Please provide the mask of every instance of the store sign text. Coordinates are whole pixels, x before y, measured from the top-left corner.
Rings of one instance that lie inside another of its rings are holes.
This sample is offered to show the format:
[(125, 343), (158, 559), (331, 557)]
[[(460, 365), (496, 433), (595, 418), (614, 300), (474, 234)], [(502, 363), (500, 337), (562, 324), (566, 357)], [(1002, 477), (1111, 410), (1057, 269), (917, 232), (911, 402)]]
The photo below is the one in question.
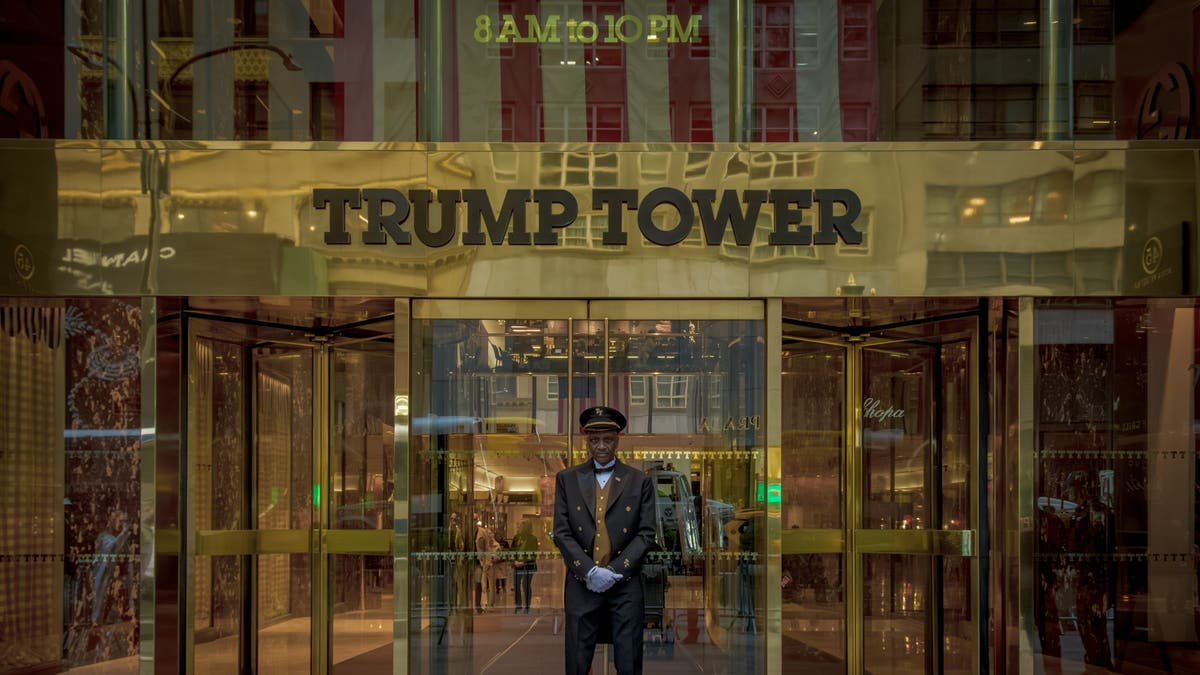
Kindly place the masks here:
[(728, 417), (722, 422), (720, 418), (702, 417), (700, 422), (699, 429), (700, 432), (710, 432), (719, 425), (722, 431), (735, 431), (756, 430), (760, 428), (760, 415), (752, 415), (754, 416)]
[(868, 398), (863, 401), (863, 409), (862, 413), (864, 418), (882, 421), (890, 419), (904, 418), (905, 414), (904, 409), (891, 407), (883, 408), (880, 401), (873, 398)]
[(562, 19), (559, 15), (551, 14), (542, 19), (535, 15), (525, 15), (519, 19), (511, 14), (503, 14), (498, 21), (485, 14), (476, 16), (473, 37), (478, 43), (540, 43), (544, 44), (579, 43), (629, 43), (644, 39), (650, 43), (699, 43), (702, 15), (692, 15), (684, 19), (677, 15), (649, 14), (644, 19), (635, 15), (604, 15), (597, 21), (573, 18)]
[[(687, 240), (698, 220), (707, 246), (720, 245), (730, 230), (737, 246), (751, 246), (760, 214), (766, 208), (773, 216), (773, 229), (767, 234), (767, 245), (780, 246), (833, 245), (841, 241), (849, 245), (862, 245), (864, 235), (853, 226), (861, 212), (861, 201), (855, 192), (845, 188), (825, 189), (722, 190), (696, 189), (689, 195), (677, 188), (661, 187), (644, 194), (635, 189), (593, 189), (590, 209), (606, 215), (606, 227), (600, 240), (603, 246), (619, 246), (628, 244), (625, 211), (636, 212), (636, 225), (646, 242), (668, 247)], [(331, 245), (349, 245), (353, 241), (347, 225), (347, 210), (356, 211), (366, 226), (359, 236), (366, 245), (412, 245), (415, 239), (429, 248), (451, 245), (457, 239), (460, 206), (465, 209), (465, 229), (460, 238), (462, 245), (559, 245), (559, 231), (574, 224), (580, 211), (575, 194), (563, 189), (507, 190), (497, 211), (486, 190), (410, 190), (407, 194), (392, 188), (317, 188), (312, 193), (314, 208), (330, 212), (324, 243)], [(536, 212), (531, 231), (526, 211)], [(804, 218), (811, 209), (814, 217)]]

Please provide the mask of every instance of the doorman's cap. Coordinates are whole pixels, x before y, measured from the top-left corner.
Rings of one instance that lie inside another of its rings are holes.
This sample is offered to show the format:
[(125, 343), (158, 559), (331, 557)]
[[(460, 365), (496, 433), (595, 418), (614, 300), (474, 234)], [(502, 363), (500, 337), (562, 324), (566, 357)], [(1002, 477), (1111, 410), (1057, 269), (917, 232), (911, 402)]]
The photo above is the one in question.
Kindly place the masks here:
[(580, 415), (580, 425), (584, 432), (614, 430), (619, 432), (626, 428), (627, 420), (621, 412), (613, 408), (605, 406), (596, 406), (585, 409)]

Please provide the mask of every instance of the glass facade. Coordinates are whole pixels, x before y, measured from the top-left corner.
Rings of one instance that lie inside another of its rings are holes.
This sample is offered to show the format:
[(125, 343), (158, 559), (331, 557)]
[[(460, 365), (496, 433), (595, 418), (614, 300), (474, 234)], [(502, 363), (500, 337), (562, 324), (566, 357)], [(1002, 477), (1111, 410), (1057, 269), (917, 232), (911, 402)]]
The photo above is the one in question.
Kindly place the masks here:
[[(985, 674), (1200, 672), (1200, 312), (1196, 274), (1200, 149), (1193, 137), (1200, 8), (1175, 0), (748, 0), (374, 1), (370, 0), (75, 1), (0, 6), (0, 488), (0, 673), (495, 673), (560, 672), (565, 568), (550, 534), (555, 474), (585, 459), (579, 411), (606, 403), (630, 418), (617, 455), (655, 480), (655, 544), (644, 570), (646, 672)], [(843, 217), (862, 241), (789, 243)], [(599, 648), (592, 672), (614, 673), (612, 648)], [(853, 198), (825, 211), (820, 192), (834, 189)], [(351, 192), (339, 215), (322, 191)]]
[(1164, 0), (1131, 4), (1105, 0), (924, 0), (918, 5), (898, 0), (756, 0), (736, 5), (698, 0), (620, 2), (599, 0), (463, 2), (316, 0), (304, 3), (239, 0), (222, 4), (175, 0), (116, 3), (85, 1), (3, 9), (7, 85), (19, 98), (4, 121), (5, 136), (254, 141), (722, 142), (873, 141), (1191, 138), (1197, 16), (1189, 3)]

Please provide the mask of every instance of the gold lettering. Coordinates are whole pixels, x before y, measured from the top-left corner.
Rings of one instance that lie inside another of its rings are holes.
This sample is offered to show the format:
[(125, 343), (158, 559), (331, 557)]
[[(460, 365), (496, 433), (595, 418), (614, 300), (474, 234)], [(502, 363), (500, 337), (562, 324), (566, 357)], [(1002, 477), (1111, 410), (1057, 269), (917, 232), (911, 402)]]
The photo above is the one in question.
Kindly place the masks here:
[(670, 15), (670, 34), (668, 40), (669, 43), (682, 42), (700, 42), (699, 31), (700, 15), (695, 15), (688, 18), (687, 26), (685, 30), (681, 24), (677, 15)]
[(659, 40), (658, 36), (666, 31), (668, 25), (668, 21), (666, 15), (659, 15), (653, 14), (648, 16), (649, 28), (649, 33), (648, 40), (653, 42)]
[(507, 14), (502, 17), (502, 26), (496, 38), (496, 43), (507, 43), (511, 39), (515, 42), (519, 42), (524, 41), (518, 29), (514, 15)]
[(528, 41), (535, 41), (541, 43), (559, 43), (558, 29), (559, 15), (547, 15), (545, 26), (540, 23), (537, 15), (525, 15), (528, 32)]

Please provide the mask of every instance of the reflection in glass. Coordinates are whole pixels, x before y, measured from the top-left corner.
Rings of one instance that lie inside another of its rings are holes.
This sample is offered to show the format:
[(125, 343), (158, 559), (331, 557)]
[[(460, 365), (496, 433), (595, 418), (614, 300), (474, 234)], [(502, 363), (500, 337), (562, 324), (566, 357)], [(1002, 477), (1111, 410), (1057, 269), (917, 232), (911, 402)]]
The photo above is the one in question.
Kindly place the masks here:
[(932, 451), (931, 444), (934, 400), (932, 394), (934, 349), (907, 346), (903, 348), (865, 349), (862, 353), (863, 379), (863, 487), (864, 499), (862, 527), (877, 529), (925, 529), (929, 527), (929, 497), (928, 454)]
[(842, 578), (843, 555), (838, 554), (795, 554), (783, 556), (782, 571), (783, 640), (782, 657), (785, 673), (837, 674), (845, 672), (846, 615), (845, 588)]
[[(201, 336), (194, 341), (192, 389), (189, 393), (189, 446), (193, 511), (192, 520), (197, 531), (246, 529), (246, 519), (244, 479), (248, 472), (245, 427), (247, 365), (241, 345)], [(244, 620), (243, 585), (243, 559), (230, 555), (198, 555), (194, 561), (193, 622), (195, 637), (195, 661), (198, 672), (217, 673), (239, 668), (241, 631)]]
[[(1059, 8), (1054, 25), (1036, 0), (980, 3), (846, 0), (836, 6), (775, 0), (756, 0), (740, 15), (721, 2), (691, 0), (647, 7), (597, 2), (568, 7), (530, 1), (498, 3), (462, 0), (451, 10), (414, 2), (227, 3), (206, 8), (176, 1), (151, 4), (146, 31), (114, 30), (100, 1), (78, 2), (43, 16), (45, 28), (26, 37), (33, 45), (14, 52), (14, 63), (41, 91), (45, 131), (29, 121), (6, 136), (175, 138), (197, 140), (583, 142), (730, 142), (731, 85), (753, 104), (744, 121), (747, 139), (755, 142), (1089, 138), (1188, 138), (1188, 121), (1169, 84), (1163, 67), (1194, 62), (1188, 48), (1195, 33), (1190, 5), (1162, 0), (1124, 6), (1114, 0), (1088, 0)], [(730, 64), (730, 34), (747, 36), (746, 77)], [(120, 57), (152, 42), (161, 53), (156, 67)], [(1062, 112), (1050, 120), (1040, 102), (1051, 87), (1058, 87)], [(445, 64), (444, 81), (424, 82), (419, 62)], [(1071, 55), (1064, 68), (1042, 65), (1047, 52)], [(5, 7), (2, 24), (17, 25), (29, 16)], [(583, 21), (597, 26), (594, 40), (575, 36)], [(440, 117), (429, 122), (417, 110), (432, 101)], [(53, 106), (53, 91), (68, 92), (67, 100)], [(226, 87), (203, 86), (215, 77)]]
[(842, 524), (842, 490), (841, 486), (842, 456), (844, 446), (845, 354), (844, 348), (817, 343), (794, 342), (786, 348), (782, 380), (784, 405), (783, 412), (782, 520), (784, 528), (840, 528)]
[(258, 656), (260, 672), (270, 672), (273, 668), (290, 672), (303, 672), (309, 670), (311, 657), (311, 563), (307, 554), (268, 554), (257, 556), (259, 612), (257, 639)]
[[(243, 564), (240, 556), (195, 556), (194, 561), (196, 573), (196, 606), (194, 614), (195, 654), (195, 672), (215, 675), (223, 673), (235, 672), (240, 669), (241, 645), (240, 639), (244, 617), (241, 593), (243, 586)], [(202, 587), (200, 580), (203, 575), (204, 583)]]
[(1197, 383), (1193, 363), (1200, 361), (1198, 312), (1192, 301), (1124, 300), (1081, 305), (1043, 302), (1035, 310), (1037, 385), (1035, 407), (1036, 509), (1034, 559), (1038, 578), (1033, 609), (1042, 662), (1047, 669), (1109, 668), (1119, 672), (1165, 672), (1196, 669), (1200, 662), (1200, 640), (1197, 636), (1196, 516), (1200, 495), (1196, 474)]
[(941, 665), (944, 673), (952, 673), (966, 675), (974, 672), (974, 649), (977, 639), (974, 633), (978, 619), (974, 616), (975, 606), (972, 601), (973, 582), (971, 560), (964, 557), (947, 557), (940, 558), (937, 563), (942, 569), (942, 605), (940, 621), (943, 632)]
[(334, 580), (332, 672), (350, 674), (392, 672), (393, 655), (392, 642), (393, 609), (392, 602), (393, 574), (392, 557), (379, 555), (333, 555), (332, 573)]
[(141, 515), (139, 475), (141, 440), (140, 306), (126, 299), (106, 298), (63, 301), (5, 299), (0, 305), (0, 372), (5, 373), (5, 385), (0, 388), (0, 479), (0, 518), (9, 533), (0, 539), (0, 671), (33, 671), (93, 666), (112, 672), (136, 672), (140, 573), (139, 555)]
[(898, 555), (864, 555), (862, 559), (863, 575), (863, 656), (864, 670), (873, 673), (918, 674), (926, 672), (926, 651), (938, 645), (930, 643), (927, 623), (929, 619), (929, 585), (930, 561), (927, 557)]
[[(393, 522), (394, 378), (394, 348), (392, 340), (384, 338), (349, 344), (332, 350), (330, 456), (334, 529), (391, 531)], [(332, 656), (334, 673), (390, 672), (392, 660), (392, 558), (384, 555), (332, 555)]]
[[(254, 349), (255, 383), (255, 455), (257, 511), (257, 528), (261, 530), (306, 530), (312, 525), (312, 356), (308, 349), (264, 346)], [(311, 646), (312, 567), (309, 554), (262, 554), (256, 557), (258, 592), (258, 656), (260, 667), (286, 665), (291, 672), (309, 669)]]
[(428, 374), (414, 383), (415, 412), (413, 450), (413, 573), (411, 665), (415, 672), (526, 672), (529, 662), (561, 663), (563, 563), (549, 537), (555, 473), (584, 456), (567, 448), (567, 430), (576, 427), (579, 410), (605, 401), (625, 411), (630, 421), (617, 455), (653, 476), (658, 486), (657, 538), (662, 548), (645, 566), (647, 672), (693, 672), (698, 662), (707, 671), (759, 672), (763, 664), (762, 607), (763, 488), (760, 455), (762, 371), (761, 322), (705, 321), (576, 321), (572, 332), (566, 320), (435, 320), (420, 324), (417, 371)]

